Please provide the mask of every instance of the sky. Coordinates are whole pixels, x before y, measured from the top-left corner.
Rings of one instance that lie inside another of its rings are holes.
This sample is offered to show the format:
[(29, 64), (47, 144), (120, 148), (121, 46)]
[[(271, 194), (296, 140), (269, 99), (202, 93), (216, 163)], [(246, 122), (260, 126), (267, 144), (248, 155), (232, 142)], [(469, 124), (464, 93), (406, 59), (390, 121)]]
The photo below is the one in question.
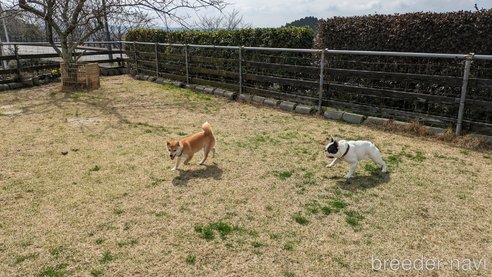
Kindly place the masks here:
[[(328, 18), (336, 16), (349, 16), (375, 14), (389, 14), (425, 11), (441, 12), (465, 10), (475, 10), (474, 5), (477, 4), (479, 8), (483, 8), (488, 9), (492, 8), (492, 0), (387, 0), (386, 1), (380, 0), (227, 0), (230, 5), (227, 10), (237, 9), (243, 16), (244, 22), (252, 24), (253, 27), (279, 27), (289, 22), (308, 16), (314, 16), (320, 18)], [(207, 11), (208, 15), (212, 12)]]

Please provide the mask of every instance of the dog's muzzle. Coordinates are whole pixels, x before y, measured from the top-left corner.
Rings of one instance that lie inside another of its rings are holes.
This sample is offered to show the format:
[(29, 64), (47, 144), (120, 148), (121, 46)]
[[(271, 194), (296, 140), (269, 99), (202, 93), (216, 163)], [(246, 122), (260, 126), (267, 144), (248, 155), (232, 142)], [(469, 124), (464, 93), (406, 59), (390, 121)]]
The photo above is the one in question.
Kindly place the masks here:
[(173, 160), (175, 156), (175, 155), (170, 154), (169, 156), (171, 160)]

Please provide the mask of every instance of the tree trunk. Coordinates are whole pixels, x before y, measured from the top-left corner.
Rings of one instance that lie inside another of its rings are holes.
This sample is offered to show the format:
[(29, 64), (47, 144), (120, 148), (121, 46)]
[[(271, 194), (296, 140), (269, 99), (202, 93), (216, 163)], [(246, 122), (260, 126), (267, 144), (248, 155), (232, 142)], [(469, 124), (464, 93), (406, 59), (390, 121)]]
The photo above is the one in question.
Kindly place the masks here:
[(78, 82), (78, 75), (77, 77), (78, 68), (77, 63), (74, 61), (73, 56), (69, 49), (68, 45), (62, 41), (61, 43), (62, 53), (62, 57), (63, 63), (61, 67), (62, 90), (67, 91), (72, 90), (77, 88)]

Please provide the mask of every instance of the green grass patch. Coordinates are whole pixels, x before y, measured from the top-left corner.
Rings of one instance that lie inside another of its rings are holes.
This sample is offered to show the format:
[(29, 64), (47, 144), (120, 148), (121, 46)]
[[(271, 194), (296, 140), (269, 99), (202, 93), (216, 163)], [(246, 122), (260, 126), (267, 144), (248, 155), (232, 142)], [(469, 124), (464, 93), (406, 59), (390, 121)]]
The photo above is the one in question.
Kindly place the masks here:
[(66, 264), (61, 264), (54, 267), (49, 266), (47, 267), (43, 267), (36, 275), (36, 277), (62, 277), (67, 275), (65, 272), (64, 268), (66, 268)]
[(59, 246), (60, 247), (53, 248), (49, 250), (49, 253), (53, 256), (58, 257), (63, 251), (63, 247)]
[(388, 164), (389, 165), (393, 165), (397, 166), (402, 162), (402, 158), (400, 154), (393, 154), (388, 156), (386, 161)]
[(283, 245), (283, 249), (289, 251), (293, 251), (294, 249), (294, 243), (292, 242), (287, 242)]
[(340, 198), (333, 198), (329, 203), (330, 206), (334, 209), (338, 211), (339, 210), (344, 208), (348, 206), (348, 203), (344, 200)]
[(103, 276), (104, 272), (104, 271), (100, 269), (96, 269), (94, 270), (93, 270), (90, 272), (91, 276), (96, 277)]
[(139, 242), (135, 239), (131, 239), (129, 240), (124, 240), (117, 242), (117, 246), (119, 247), (132, 246), (137, 244)]
[(285, 180), (289, 178), (293, 175), (293, 171), (273, 171), (272, 174), (279, 179), (284, 181)]
[(322, 205), (321, 210), (324, 215), (330, 215), (332, 212), (332, 208), (331, 208), (328, 206), (323, 206)]
[(32, 253), (30, 254), (17, 256), (15, 259), (15, 264), (19, 264), (27, 260), (31, 259), (35, 259), (40, 255), (37, 253)]
[(117, 208), (113, 209), (113, 214), (118, 215), (120, 215), (124, 213), (124, 210), (120, 208)]
[(377, 171), (379, 169), (372, 163), (366, 163), (364, 166), (364, 170), (367, 172), (372, 173)]
[(196, 262), (196, 256), (192, 255), (188, 255), (185, 259), (185, 262), (190, 265), (194, 265)]
[(320, 212), (320, 204), (316, 201), (312, 201), (306, 205), (306, 208), (308, 212), (312, 214), (316, 214)]
[(421, 162), (425, 160), (426, 158), (422, 152), (420, 151), (416, 151), (414, 155), (407, 153), (405, 153), (405, 157), (406, 157), (411, 160), (418, 162)]
[(304, 216), (300, 213), (296, 213), (295, 215), (294, 213), (293, 219), (299, 224), (303, 225), (307, 225), (309, 222), (309, 220)]
[(345, 211), (346, 218), (346, 222), (355, 230), (359, 230), (360, 228), (360, 223), (364, 218), (364, 216), (358, 212), (357, 211), (349, 210), (350, 211)]
[(227, 236), (234, 231), (238, 231), (239, 232), (243, 231), (243, 229), (237, 226), (231, 226), (231, 225), (227, 223), (222, 221), (217, 221), (219, 222), (209, 223), (208, 225), (204, 226), (200, 224), (196, 224), (194, 227), (195, 232), (199, 233), (201, 237), (207, 240), (213, 240), (215, 237), (215, 233), (218, 233), (220, 235), (221, 239), (226, 239)]
[(256, 241), (254, 241), (250, 244), (255, 248), (258, 248), (264, 246), (264, 244), (260, 242)]
[(99, 262), (105, 264), (103, 263), (108, 263), (112, 261), (113, 261), (114, 257), (113, 256), (109, 250), (106, 250), (103, 254), (102, 258), (99, 261)]

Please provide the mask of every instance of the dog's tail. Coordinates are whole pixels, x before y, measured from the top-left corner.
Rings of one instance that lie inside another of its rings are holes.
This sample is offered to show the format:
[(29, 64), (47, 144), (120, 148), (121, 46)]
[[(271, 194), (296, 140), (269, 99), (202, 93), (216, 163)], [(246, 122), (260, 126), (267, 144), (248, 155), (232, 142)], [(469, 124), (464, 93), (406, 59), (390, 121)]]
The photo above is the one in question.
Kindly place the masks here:
[(208, 122), (205, 122), (202, 126), (203, 132), (204, 130), (205, 135), (212, 136), (213, 136), (213, 132), (211, 126)]

